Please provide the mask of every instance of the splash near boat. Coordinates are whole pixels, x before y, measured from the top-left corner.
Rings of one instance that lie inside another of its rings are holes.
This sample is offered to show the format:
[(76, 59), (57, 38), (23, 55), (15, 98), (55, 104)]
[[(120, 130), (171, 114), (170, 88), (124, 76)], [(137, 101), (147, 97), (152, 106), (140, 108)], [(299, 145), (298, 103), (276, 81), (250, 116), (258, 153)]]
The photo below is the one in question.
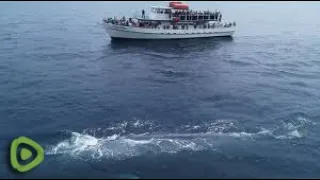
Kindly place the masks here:
[(217, 37), (232, 36), (235, 32), (236, 22), (227, 22), (223, 21), (221, 12), (217, 11), (212, 12), (210, 11), (196, 11), (189, 8), (189, 5), (181, 2), (171, 2), (166, 6), (162, 7), (158, 6), (151, 6), (150, 11), (147, 15), (143, 9), (140, 17), (131, 17), (129, 18), (123, 17), (119, 19), (115, 17), (102, 19), (104, 26), (109, 36), (113, 39), (179, 39), (196, 38)]

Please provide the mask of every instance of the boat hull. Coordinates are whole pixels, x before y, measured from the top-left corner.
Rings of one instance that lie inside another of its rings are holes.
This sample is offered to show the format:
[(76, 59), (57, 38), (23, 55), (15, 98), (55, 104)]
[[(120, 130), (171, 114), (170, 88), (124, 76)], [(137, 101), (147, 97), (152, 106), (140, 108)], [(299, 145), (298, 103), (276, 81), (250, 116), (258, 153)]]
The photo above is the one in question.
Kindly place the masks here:
[(220, 37), (226, 37), (231, 36), (234, 34), (235, 30), (233, 27), (225, 28), (201, 29), (193, 29), (185, 30), (179, 29), (181, 30), (171, 29), (167, 30), (161, 29), (151, 29), (134, 27), (118, 25), (109, 24), (105, 24), (105, 27), (108, 34), (112, 39), (184, 39), (197, 38)]

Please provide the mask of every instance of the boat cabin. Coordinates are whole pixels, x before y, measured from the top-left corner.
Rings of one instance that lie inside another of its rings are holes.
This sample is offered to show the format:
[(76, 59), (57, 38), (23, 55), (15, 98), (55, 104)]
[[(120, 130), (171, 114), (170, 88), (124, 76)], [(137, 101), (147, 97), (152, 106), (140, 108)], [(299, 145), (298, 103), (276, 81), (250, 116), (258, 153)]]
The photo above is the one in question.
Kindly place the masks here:
[(186, 24), (195, 23), (202, 23), (200, 24), (214, 22), (218, 21), (221, 22), (221, 20), (222, 16), (220, 12), (200, 11), (196, 11), (190, 10), (188, 5), (181, 2), (178, 2), (174, 1), (176, 2), (171, 2), (170, 1), (169, 6), (151, 6), (151, 10), (149, 13), (147, 18), (143, 17), (141, 18), (137, 18), (138, 20), (143, 22), (160, 21), (164, 23), (168, 23), (173, 22), (181, 24), (183, 24), (188, 23)]
[(149, 18), (155, 20), (162, 20), (167, 21), (172, 19), (172, 8), (170, 7), (164, 7), (152, 6), (151, 9), (151, 11), (149, 15)]

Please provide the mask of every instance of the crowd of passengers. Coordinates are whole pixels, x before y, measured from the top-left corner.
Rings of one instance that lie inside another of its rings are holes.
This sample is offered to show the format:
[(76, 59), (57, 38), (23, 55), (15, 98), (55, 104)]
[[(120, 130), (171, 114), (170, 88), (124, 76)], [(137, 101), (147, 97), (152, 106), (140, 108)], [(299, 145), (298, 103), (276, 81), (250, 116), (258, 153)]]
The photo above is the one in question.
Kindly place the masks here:
[[(234, 21), (233, 23), (217, 24), (194, 24), (193, 27), (195, 29), (210, 29), (214, 28), (229, 27), (236, 26), (236, 24)], [(172, 27), (172, 29), (188, 29), (191, 27), (188, 25), (178, 25), (174, 24)], [(170, 29), (171, 26), (167, 25), (163, 26), (163, 29)]]
[(222, 14), (218, 11), (213, 12), (209, 11), (202, 11), (204, 12), (199, 11), (195, 11), (189, 10), (191, 11), (187, 11), (177, 12), (173, 13), (173, 17), (186, 16), (186, 17), (189, 16), (196, 16), (194, 17), (201, 16), (208, 16), (210, 20), (211, 19), (215, 19), (221, 21), (222, 17)]
[[(115, 18), (110, 18), (106, 20), (103, 20), (107, 23), (109, 23), (117, 25), (129, 26), (145, 28), (157, 29), (161, 28), (161, 22), (159, 21), (153, 21), (155, 22), (149, 21), (145, 21), (135, 22), (131, 19), (133, 18), (126, 19), (124, 16), (123, 18), (118, 20), (114, 17)], [(214, 28), (229, 27), (236, 26), (236, 24), (234, 21), (233, 23), (217, 24), (203, 24), (197, 23), (193, 25), (194, 29), (207, 29)], [(163, 25), (162, 28), (165, 29), (188, 29), (189, 27), (189, 25), (178, 25), (178, 24), (173, 22), (171, 25)]]

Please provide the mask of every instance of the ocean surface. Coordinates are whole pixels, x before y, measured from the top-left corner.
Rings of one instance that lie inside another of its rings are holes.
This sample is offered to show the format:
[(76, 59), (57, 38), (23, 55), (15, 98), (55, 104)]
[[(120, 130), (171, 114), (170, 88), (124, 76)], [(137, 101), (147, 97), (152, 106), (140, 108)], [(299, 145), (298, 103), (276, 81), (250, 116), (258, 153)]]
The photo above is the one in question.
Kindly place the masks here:
[[(199, 2), (189, 2), (192, 9), (219, 10), (223, 13), (223, 18), (237, 22), (237, 31), (232, 38), (219, 38), (159, 41), (112, 41), (102, 26), (102, 17), (127, 15), (164, 2), (0, 2), (0, 178), (320, 178), (320, 172), (320, 121), (320, 10), (320, 2)], [(20, 136), (28, 136), (45, 148), (45, 160), (29, 173), (14, 173), (9, 166), (9, 146), (12, 140)]]

